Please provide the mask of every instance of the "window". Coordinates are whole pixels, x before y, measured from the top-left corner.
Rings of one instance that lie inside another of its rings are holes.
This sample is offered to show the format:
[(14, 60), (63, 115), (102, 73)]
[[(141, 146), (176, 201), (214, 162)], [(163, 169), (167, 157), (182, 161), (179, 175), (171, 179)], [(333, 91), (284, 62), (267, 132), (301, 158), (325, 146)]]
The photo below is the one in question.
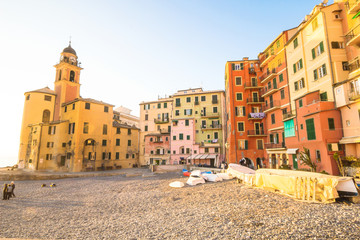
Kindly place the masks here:
[(349, 71), (350, 70), (349, 63), (347, 62), (342, 62), (342, 67), (344, 71)]
[(283, 88), (280, 92), (281, 98), (281, 99), (285, 99), (285, 92)]
[(85, 103), (85, 109), (88, 109), (89, 111), (90, 107), (90, 103)]
[(45, 101), (51, 101), (52, 97), (47, 95), (45, 95), (44, 98)]
[(279, 48), (280, 47), (280, 43), (279, 39), (276, 43), (276, 47)]
[(344, 42), (331, 42), (331, 47), (334, 49), (341, 49), (345, 48), (345, 46)]
[(187, 135), (187, 140), (190, 140), (190, 135)]
[(42, 122), (46, 123), (50, 122), (50, 111), (48, 110), (44, 110), (43, 113)]
[(120, 146), (120, 139), (116, 139), (116, 146)]
[(145, 121), (149, 120), (148, 119), (148, 114), (145, 114)]
[(321, 41), (319, 45), (318, 45), (314, 48), (312, 50), (312, 59), (314, 59), (318, 56), (322, 54), (324, 52), (324, 48), (323, 41)]
[(179, 116), (179, 110), (176, 110), (175, 113), (176, 116)]
[(54, 135), (56, 132), (56, 126), (49, 126), (48, 130), (48, 134), (50, 135)]
[(238, 140), (239, 151), (240, 150), (247, 150), (248, 148), (248, 141), (246, 140), (240, 139), (242, 140)]
[(102, 140), (102, 146), (106, 146), (107, 144), (107, 140), (103, 139), (105, 140)]
[(150, 104), (145, 104), (144, 106), (144, 110), (149, 110), (150, 108)]
[(299, 101), (299, 107), (300, 109), (303, 105), (303, 100), (301, 98)]
[(201, 101), (206, 101), (206, 96), (201, 96)]
[(239, 107), (235, 107), (235, 116), (237, 116), (244, 117), (246, 113), (245, 108), (245, 106), (237, 106)]
[(47, 142), (47, 148), (53, 148), (54, 146), (54, 142)]
[(177, 98), (175, 99), (176, 101), (176, 107), (177, 107), (181, 106), (180, 99), (181, 98)]
[(128, 129), (128, 135), (131, 135), (131, 129)]
[(315, 128), (314, 123), (314, 119), (312, 118), (310, 119), (308, 119), (304, 122), (306, 122), (306, 126), (307, 136), (308, 140), (314, 140), (316, 139)]
[(318, 26), (318, 21), (316, 17), (312, 22), (312, 30), (315, 31), (316, 30)]
[(165, 102), (163, 106), (165, 108), (167, 108), (167, 103)]
[(116, 160), (119, 160), (120, 153), (118, 152), (116, 152)]
[(293, 42), (294, 50), (298, 45), (298, 40), (296, 37)]
[(275, 124), (275, 114), (271, 114), (271, 123), (274, 124)]
[(279, 77), (279, 82), (281, 82), (285, 79), (283, 79), (283, 74), (280, 74)]
[(120, 128), (118, 127), (117, 126), (116, 134), (120, 134), (121, 132)]
[(51, 160), (52, 158), (52, 154), (46, 154), (46, 160)]
[(66, 143), (62, 143), (62, 147), (66, 147)]
[(83, 131), (84, 134), (87, 134), (89, 131), (89, 123), (88, 122), (84, 122)]
[(241, 64), (232, 64), (232, 70), (243, 70), (243, 63), (239, 63)]
[(192, 115), (192, 109), (184, 109), (184, 115)]
[(176, 140), (176, 136), (174, 134), (173, 139), (174, 140)]
[(242, 93), (236, 93), (236, 100), (240, 101), (243, 100), (242, 95)]
[(303, 88), (305, 88), (305, 83), (304, 78), (301, 78), (301, 79), (295, 82), (294, 83), (294, 87), (295, 91), (297, 91)]
[(263, 141), (260, 139), (258, 139), (257, 142), (257, 149), (259, 150), (263, 150), (264, 149), (263, 146)]
[(131, 140), (128, 140), (128, 146), (131, 146)]
[(148, 126), (146, 124), (144, 127), (144, 131), (148, 131)]
[(327, 92), (323, 92), (325, 93), (321, 93), (320, 96), (320, 101), (327, 101), (328, 100), (327, 96)]
[(218, 139), (218, 132), (214, 132), (214, 139)]
[(108, 112), (108, 106), (104, 106), (104, 112)]
[(162, 108), (161, 107), (161, 103), (158, 103), (157, 106), (158, 109)]
[(289, 120), (284, 122), (285, 139), (287, 137), (289, 137), (295, 136), (294, 120), (295, 119), (291, 119)]
[(70, 73), (70, 82), (74, 82), (75, 77), (75, 73), (76, 72), (72, 71)]
[(215, 147), (214, 150), (215, 153), (219, 153), (219, 148)]
[(315, 150), (316, 161), (319, 162), (321, 162), (321, 157), (320, 150)]
[(26, 100), (29, 100), (30, 99), (30, 95), (29, 93), (26, 97)]
[(217, 107), (213, 107), (213, 113), (217, 113), (218, 111)]
[(236, 86), (237, 85), (242, 85), (242, 78), (240, 77), (235, 77)]
[(189, 120), (187, 118), (185, 121), (185, 126), (189, 126)]
[(293, 64), (293, 68), (294, 74), (298, 71), (303, 68), (303, 66), (302, 59), (299, 60), (299, 61)]
[(72, 108), (74, 111), (75, 107), (75, 104), (76, 103), (72, 104)]
[(74, 134), (75, 130), (75, 123), (69, 123), (68, 128), (68, 134)]
[(107, 126), (105, 123), (103, 126), (103, 135), (107, 135)]
[(64, 107), (64, 112), (67, 112), (67, 106)]
[(335, 125), (334, 118), (328, 118), (329, 131), (330, 130), (335, 130)]
[(187, 97), (186, 100), (187, 103), (190, 103), (191, 101), (191, 97)]
[(181, 132), (179, 135), (179, 140), (183, 140), (183, 134)]
[(238, 131), (240, 132), (244, 132), (245, 131), (244, 126), (244, 122), (239, 122), (237, 123), (238, 127)]

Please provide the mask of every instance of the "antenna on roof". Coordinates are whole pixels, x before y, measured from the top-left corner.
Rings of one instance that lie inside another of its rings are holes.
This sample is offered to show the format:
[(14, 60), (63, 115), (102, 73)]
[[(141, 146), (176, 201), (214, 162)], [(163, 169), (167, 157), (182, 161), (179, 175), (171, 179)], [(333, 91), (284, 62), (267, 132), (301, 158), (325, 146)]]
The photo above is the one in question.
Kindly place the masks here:
[(69, 37), (69, 46), (71, 46), (71, 34)]

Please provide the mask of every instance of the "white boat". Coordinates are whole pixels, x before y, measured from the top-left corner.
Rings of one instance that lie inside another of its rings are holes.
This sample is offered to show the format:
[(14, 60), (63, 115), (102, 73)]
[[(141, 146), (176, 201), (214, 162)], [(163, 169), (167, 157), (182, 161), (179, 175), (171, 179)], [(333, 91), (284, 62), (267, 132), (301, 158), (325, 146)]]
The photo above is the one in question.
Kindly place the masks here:
[(203, 176), (203, 177), (207, 179), (207, 181), (212, 182), (219, 182), (224, 180), (219, 176), (216, 174), (210, 174), (206, 173), (201, 175)]

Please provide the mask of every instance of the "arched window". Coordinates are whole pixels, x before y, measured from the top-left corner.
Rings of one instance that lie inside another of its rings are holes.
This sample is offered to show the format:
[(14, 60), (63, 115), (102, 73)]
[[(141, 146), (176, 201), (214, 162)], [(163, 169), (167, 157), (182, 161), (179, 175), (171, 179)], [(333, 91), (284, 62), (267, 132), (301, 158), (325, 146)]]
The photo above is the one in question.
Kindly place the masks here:
[(70, 81), (73, 82), (74, 82), (75, 78), (75, 73), (76, 72), (72, 71), (70, 73)]
[(61, 80), (62, 70), (59, 70), (59, 76), (58, 80)]
[(43, 113), (42, 122), (46, 123), (50, 121), (50, 111), (48, 110), (44, 110)]

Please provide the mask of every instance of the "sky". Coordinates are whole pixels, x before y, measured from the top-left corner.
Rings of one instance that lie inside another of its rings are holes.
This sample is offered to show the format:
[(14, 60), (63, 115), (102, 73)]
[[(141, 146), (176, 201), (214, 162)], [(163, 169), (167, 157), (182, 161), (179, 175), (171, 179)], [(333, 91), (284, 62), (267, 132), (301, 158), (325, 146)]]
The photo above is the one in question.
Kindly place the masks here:
[(255, 60), (259, 52), (263, 51), (282, 31), (298, 26), (306, 15), (310, 13), (315, 5), (322, 2), (315, 0), (304, 0), (300, 1), (284, 0), (271, 1), (261, 0), (125, 0), (104, 0), (100, 1), (84, 0), (71, 1), (67, 0), (20, 0), (14, 1), (0, 0), (0, 76), (1, 80), (0, 97), (2, 134), (0, 140), (0, 167), (14, 165), (17, 161), (25, 92), (47, 87), (53, 89), (55, 77), (55, 64), (59, 62), (60, 53), (68, 45), (71, 36), (71, 45), (75, 50), (83, 68), (80, 77), (81, 88), (80, 93), (81, 97), (99, 100), (118, 106), (123, 106), (131, 109), (133, 115), (139, 116), (139, 104), (143, 101), (152, 101), (173, 94), (178, 90), (201, 87), (205, 90), (224, 90), (224, 73), (226, 61), (241, 60), (244, 56)]

